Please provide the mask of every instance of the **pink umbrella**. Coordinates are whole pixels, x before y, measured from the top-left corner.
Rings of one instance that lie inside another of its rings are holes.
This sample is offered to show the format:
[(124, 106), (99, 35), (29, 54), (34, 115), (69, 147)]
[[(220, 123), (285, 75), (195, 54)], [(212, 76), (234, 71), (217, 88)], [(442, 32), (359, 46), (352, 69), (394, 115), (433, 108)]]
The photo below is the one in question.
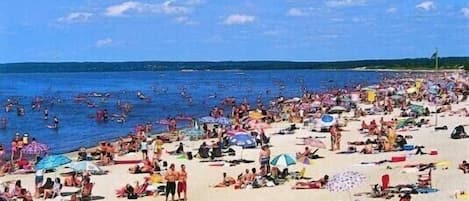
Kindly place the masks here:
[(306, 145), (307, 145), (318, 148), (322, 148), (325, 149), (326, 147), (326, 146), (321, 140), (313, 138), (308, 138), (304, 139), (305, 146)]

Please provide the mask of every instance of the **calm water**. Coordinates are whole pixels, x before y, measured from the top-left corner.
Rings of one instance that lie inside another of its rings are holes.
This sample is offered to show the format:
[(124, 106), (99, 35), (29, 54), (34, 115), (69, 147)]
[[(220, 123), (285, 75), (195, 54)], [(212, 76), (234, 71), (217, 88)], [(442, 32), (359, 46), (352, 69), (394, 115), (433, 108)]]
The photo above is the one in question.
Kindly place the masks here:
[[(26, 108), (26, 115), (21, 117), (16, 115), (16, 110), (6, 114), (4, 107), (0, 111), (0, 117), (5, 117), (9, 120), (7, 129), (0, 129), (0, 144), (8, 145), (17, 130), (22, 133), (27, 132), (41, 142), (48, 144), (54, 153), (61, 153), (77, 149), (81, 146), (91, 146), (102, 140), (114, 139), (127, 134), (133, 130), (136, 124), (155, 121), (180, 114), (189, 115), (199, 117), (207, 115), (210, 108), (219, 104), (224, 97), (233, 96), (240, 102), (245, 98), (253, 104), (260, 93), (265, 101), (279, 95), (290, 96), (299, 96), (303, 87), (314, 91), (360, 83), (374, 84), (384, 76), (376, 72), (295, 70), (284, 70), (280, 71), (239, 71), (153, 72), (84, 73), (45, 73), (23, 74), (0, 74), (0, 100), (3, 107), (9, 98), (17, 99)], [(98, 109), (107, 109), (111, 115), (119, 112), (116, 106), (118, 100), (132, 103), (133, 109), (126, 122), (122, 124), (112, 121), (104, 123), (96, 121), (94, 117)], [(99, 107), (90, 109), (86, 104), (78, 104), (73, 99), (78, 93), (103, 92), (112, 94), (108, 99), (96, 98), (90, 99)], [(46, 100), (43, 106), (49, 108), (49, 121), (43, 120), (43, 111), (32, 111), (31, 106), (32, 99), (38, 95)], [(56, 130), (47, 128), (53, 116), (58, 116), (60, 120), (60, 129)], [(142, 101), (136, 97), (137, 90), (142, 92), (152, 101)], [(185, 94), (192, 96), (192, 105), (187, 98), (182, 97), (180, 92), (185, 89)], [(166, 129), (164, 125), (154, 124), (154, 130), (161, 131)], [(232, 109), (224, 108), (227, 113)], [(185, 125), (182, 121), (179, 125)]]

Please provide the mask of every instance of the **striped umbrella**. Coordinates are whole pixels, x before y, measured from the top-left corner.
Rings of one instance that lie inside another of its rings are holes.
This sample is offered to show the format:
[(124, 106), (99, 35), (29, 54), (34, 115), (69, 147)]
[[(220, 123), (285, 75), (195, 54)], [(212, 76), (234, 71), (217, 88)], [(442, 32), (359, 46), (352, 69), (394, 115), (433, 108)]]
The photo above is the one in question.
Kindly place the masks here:
[(274, 166), (288, 167), (289, 166), (296, 164), (296, 162), (295, 157), (290, 154), (281, 154), (276, 156), (271, 160), (270, 164)]
[(23, 154), (32, 155), (36, 155), (45, 154), (49, 149), (47, 145), (41, 143), (33, 142), (30, 144), (29, 144), (26, 146), (21, 150)]

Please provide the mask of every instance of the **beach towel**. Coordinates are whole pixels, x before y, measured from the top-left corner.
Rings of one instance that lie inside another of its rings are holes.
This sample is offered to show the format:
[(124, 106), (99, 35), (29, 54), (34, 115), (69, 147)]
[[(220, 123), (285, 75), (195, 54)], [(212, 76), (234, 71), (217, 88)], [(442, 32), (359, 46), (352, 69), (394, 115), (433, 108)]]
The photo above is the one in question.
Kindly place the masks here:
[(350, 154), (357, 153), (357, 151), (342, 151), (340, 152), (335, 153), (337, 154)]
[(120, 164), (137, 164), (143, 161), (139, 160), (115, 160), (113, 161), (115, 165)]

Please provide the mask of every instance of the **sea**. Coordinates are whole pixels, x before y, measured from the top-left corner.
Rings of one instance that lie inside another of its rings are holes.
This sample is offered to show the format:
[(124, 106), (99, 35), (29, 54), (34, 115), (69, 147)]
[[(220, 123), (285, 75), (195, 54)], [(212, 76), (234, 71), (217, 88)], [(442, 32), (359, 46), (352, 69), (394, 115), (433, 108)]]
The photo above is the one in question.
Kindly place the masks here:
[[(378, 72), (343, 70), (251, 70), (197, 71), (184, 71), (106, 72), (43, 73), (12, 73), (0, 74), (0, 117), (7, 118), (7, 127), (0, 130), (0, 143), (8, 148), (16, 132), (25, 133), (50, 147), (50, 153), (57, 154), (73, 151), (83, 146), (88, 147), (97, 145), (99, 141), (114, 140), (127, 135), (134, 130), (137, 124), (152, 123), (154, 132), (161, 132), (166, 131), (166, 126), (158, 123), (163, 118), (179, 116), (190, 116), (199, 118), (207, 115), (212, 107), (219, 106), (222, 100), (227, 97), (234, 97), (239, 102), (246, 100), (255, 106), (258, 97), (266, 104), (271, 100), (279, 96), (290, 97), (300, 96), (304, 90), (319, 92), (334, 88), (341, 88), (350, 87), (357, 84), (375, 84), (388, 75), (383, 72)], [(103, 109), (107, 109), (110, 115), (119, 114), (118, 103), (122, 104), (128, 101), (132, 106), (132, 110), (125, 122), (121, 123), (111, 120), (104, 122), (96, 120), (96, 112)], [(7, 112), (4, 107), (8, 100), (17, 100), (25, 109), (25, 116), (18, 116), (15, 108), (11, 112)], [(75, 98), (80, 94), (94, 94), (98, 96), (105, 94), (109, 97), (92, 97), (88, 98), (89, 105), (82, 102), (77, 102)], [(58, 117), (60, 121), (58, 130), (48, 128), (54, 116)], [(40, 110), (33, 110), (32, 103), (35, 98), (44, 100)], [(46, 106), (49, 111), (49, 120), (44, 120), (43, 110)], [(178, 127), (189, 126), (189, 121), (178, 121)], [(222, 106), (228, 115), (231, 110), (231, 106)], [(145, 95), (144, 101), (136, 96), (138, 92)]]

